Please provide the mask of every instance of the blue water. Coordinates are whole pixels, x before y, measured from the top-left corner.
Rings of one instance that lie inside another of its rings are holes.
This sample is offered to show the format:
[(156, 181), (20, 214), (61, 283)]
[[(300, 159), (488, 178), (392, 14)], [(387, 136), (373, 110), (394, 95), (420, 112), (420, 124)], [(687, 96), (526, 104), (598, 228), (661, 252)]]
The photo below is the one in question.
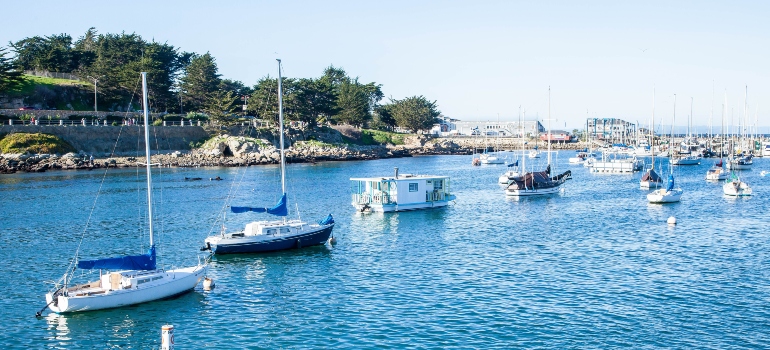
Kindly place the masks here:
[[(639, 175), (600, 175), (566, 163), (571, 151), (559, 155), (558, 170), (573, 169), (573, 178), (562, 193), (544, 198), (508, 199), (496, 182), (503, 166), (470, 167), (470, 156), (432, 156), (370, 161), (288, 165), (289, 205), (298, 204), (303, 219), (317, 221), (330, 212), (335, 215), (337, 244), (261, 255), (218, 256), (212, 261), (210, 275), (218, 285), (211, 293), (200, 290), (176, 298), (129, 307), (64, 316), (49, 314), (38, 320), (33, 314), (45, 305), (44, 293), (64, 272), (83, 235), (82, 258), (141, 252), (146, 246), (144, 175), (135, 169), (100, 171), (65, 171), (0, 176), (0, 231), (4, 257), (0, 272), (6, 295), (0, 299), (3, 335), (0, 344), (7, 348), (158, 348), (161, 324), (174, 324), (176, 349), (219, 348), (585, 348), (765, 348), (770, 341), (770, 231), (768, 227), (770, 179), (759, 176), (760, 170), (770, 169), (770, 159), (755, 159), (754, 170), (742, 173), (756, 194), (749, 198), (724, 198), (720, 184), (703, 181), (711, 160), (699, 166), (675, 168), (676, 179), (685, 192), (681, 204), (649, 205), (638, 185)], [(234, 204), (273, 204), (280, 191), (278, 168), (274, 166), (241, 168), (156, 169), (157, 224), (160, 264), (166, 268), (196, 264), (204, 236), (219, 229), (216, 219), (231, 191)], [(458, 201), (448, 208), (391, 214), (357, 214), (349, 203), (349, 177), (390, 175), (396, 165), (403, 172), (449, 175)], [(262, 215), (252, 213), (227, 216), (226, 226), (233, 230)], [(183, 177), (204, 177), (206, 181), (184, 182)], [(673, 215), (680, 223), (672, 228), (665, 223)], [(218, 175), (226, 181), (207, 181)]]

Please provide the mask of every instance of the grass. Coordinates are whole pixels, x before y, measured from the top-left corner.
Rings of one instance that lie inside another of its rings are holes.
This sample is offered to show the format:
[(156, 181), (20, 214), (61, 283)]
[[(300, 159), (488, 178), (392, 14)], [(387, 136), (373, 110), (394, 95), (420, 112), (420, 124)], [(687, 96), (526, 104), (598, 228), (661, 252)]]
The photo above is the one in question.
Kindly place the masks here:
[(14, 133), (7, 135), (0, 140), (0, 152), (5, 153), (55, 153), (62, 154), (76, 151), (70, 144), (54, 135), (38, 133)]
[(382, 145), (386, 144), (399, 145), (404, 145), (404, 134), (401, 134), (389, 132), (374, 130), (367, 130), (362, 130), (361, 142), (365, 145)]
[(14, 89), (9, 92), (13, 96), (34, 94), (35, 87), (39, 85), (47, 86), (51, 87), (56, 86), (65, 86), (88, 87), (92, 87), (93, 85), (87, 82), (64, 79), (41, 77), (29, 75), (23, 75), (24, 80)]

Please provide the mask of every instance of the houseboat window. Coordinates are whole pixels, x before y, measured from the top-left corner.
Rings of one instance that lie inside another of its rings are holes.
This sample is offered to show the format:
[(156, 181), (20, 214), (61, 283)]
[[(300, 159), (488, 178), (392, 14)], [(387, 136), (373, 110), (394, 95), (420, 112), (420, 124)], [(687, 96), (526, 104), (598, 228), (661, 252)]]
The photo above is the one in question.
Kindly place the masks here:
[(418, 183), (409, 183), (409, 192), (417, 192), (418, 190)]
[(276, 230), (275, 232), (275, 229), (269, 229), (265, 231), (268, 233), (266, 234), (275, 234)]
[(435, 181), (434, 182), (434, 190), (439, 190), (443, 189), (443, 181), (439, 180)]

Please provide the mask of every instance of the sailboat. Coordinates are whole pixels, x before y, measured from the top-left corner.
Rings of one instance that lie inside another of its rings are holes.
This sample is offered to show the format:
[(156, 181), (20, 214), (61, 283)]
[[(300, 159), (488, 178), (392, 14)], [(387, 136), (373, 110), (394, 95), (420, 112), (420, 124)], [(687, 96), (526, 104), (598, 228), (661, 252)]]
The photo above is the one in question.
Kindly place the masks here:
[[(657, 189), (647, 195), (648, 202), (653, 203), (668, 203), (679, 202), (683, 193), (682, 188), (675, 188), (675, 183), (673, 171), (673, 165), (669, 162), (669, 168), (670, 172), (668, 178), (666, 188)], [(671, 144), (673, 144), (673, 133), (675, 118), (676, 94), (674, 96), (674, 119), (672, 120), (671, 135)]]
[[(720, 158), (718, 162), (714, 164), (715, 165), (708, 170), (706, 176), (706, 180), (713, 181), (717, 181), (726, 180), (728, 176), (727, 172), (723, 166), (723, 153), (720, 149)], [(724, 141), (724, 125), (726, 102), (726, 92), (725, 95), (725, 101), (723, 105), (722, 114), (722, 136), (719, 141)]]
[[(657, 188), (661, 184), (662, 180), (659, 175), (655, 171), (655, 156), (654, 151), (650, 153), (652, 157), (651, 166), (649, 170), (645, 172), (640, 181), (640, 188), (643, 189)], [(654, 149), (654, 138), (655, 140), (654, 126), (655, 92), (653, 95), (653, 106), (652, 121), (650, 133), (651, 145), (652, 143), (651, 149)]]
[[(516, 177), (522, 175), (522, 171), (523, 167), (519, 167), (519, 160), (517, 155), (517, 159), (512, 163), (506, 166), (510, 169), (500, 175), (497, 183), (507, 185), (512, 177)], [(524, 158), (525, 148), (524, 133), (522, 129), (521, 110), (521, 106), (519, 106), (519, 134), (521, 141), (521, 149), (522, 163)]]
[[(743, 146), (745, 142), (744, 132), (745, 124), (741, 126), (740, 118), (739, 120), (739, 130), (741, 134), (740, 136), (739, 145), (741, 146), (742, 152), (741, 154), (734, 155), (732, 159), (727, 163), (727, 168), (731, 170), (748, 170), (752, 169), (753, 165), (753, 155), (746, 153), (746, 150)], [(747, 111), (747, 86), (746, 90), (744, 102), (744, 119), (746, 119)], [(749, 149), (752, 147), (748, 147)]]
[[(670, 160), (670, 165), (700, 165), (701, 158), (700, 155), (693, 154), (690, 149), (689, 144), (692, 139), (690, 132), (690, 127), (692, 116), (692, 110), (693, 100), (691, 97), (691, 110), (690, 117), (688, 120), (688, 127), (687, 136), (685, 140), (681, 143), (681, 148), (686, 149), (683, 153), (680, 148), (679, 156), (677, 157), (672, 156)], [(673, 140), (672, 143), (673, 146)]]
[(323, 244), (329, 239), (335, 223), (331, 214), (316, 224), (312, 224), (299, 220), (285, 220), (288, 215), (287, 204), (287, 195), (285, 179), (285, 160), (282, 91), (281, 62), (278, 58), (278, 91), (279, 113), (280, 152), (282, 195), (276, 205), (270, 208), (262, 207), (231, 206), (231, 212), (235, 213), (258, 212), (283, 217), (283, 220), (269, 221), (257, 221), (246, 224), (244, 229), (237, 232), (227, 233), (223, 232), (217, 235), (206, 237), (204, 250), (209, 250), (216, 254), (241, 253), (252, 253), (283, 250)]
[[(142, 72), (146, 163), (148, 212), (150, 248), (148, 254), (89, 260), (74, 260), (78, 263), (66, 273), (54, 290), (46, 294), (47, 307), (57, 313), (68, 313), (104, 309), (136, 304), (162, 299), (190, 291), (203, 279), (207, 271), (208, 265), (207, 260), (195, 266), (170, 270), (159, 269), (156, 265), (156, 249), (153, 238), (152, 184), (149, 133), (148, 97), (147, 92), (146, 73)], [(70, 285), (76, 269), (87, 270), (100, 270), (100, 279), (82, 284)]]
[(548, 110), (549, 124), (547, 137), (548, 145), (548, 165), (544, 171), (536, 172), (524, 172), (522, 175), (510, 178), (510, 182), (505, 191), (507, 196), (511, 196), (515, 197), (543, 195), (557, 193), (563, 184), (571, 178), (571, 171), (568, 170), (561, 174), (551, 177), (551, 141), (550, 118), (550, 86), (549, 88), (549, 112)]

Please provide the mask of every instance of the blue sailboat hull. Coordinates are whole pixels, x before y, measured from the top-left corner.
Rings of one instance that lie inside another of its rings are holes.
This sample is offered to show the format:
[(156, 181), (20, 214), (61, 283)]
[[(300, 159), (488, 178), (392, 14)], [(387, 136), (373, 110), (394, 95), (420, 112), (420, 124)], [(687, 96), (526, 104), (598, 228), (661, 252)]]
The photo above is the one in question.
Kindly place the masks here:
[(248, 253), (255, 253), (276, 251), (285, 250), (324, 244), (329, 238), (332, 232), (334, 225), (326, 227), (322, 227), (317, 230), (307, 232), (294, 236), (283, 237), (273, 240), (263, 240), (252, 242), (245, 242), (229, 244), (222, 244), (212, 245), (211, 249), (213, 253), (218, 254)]

